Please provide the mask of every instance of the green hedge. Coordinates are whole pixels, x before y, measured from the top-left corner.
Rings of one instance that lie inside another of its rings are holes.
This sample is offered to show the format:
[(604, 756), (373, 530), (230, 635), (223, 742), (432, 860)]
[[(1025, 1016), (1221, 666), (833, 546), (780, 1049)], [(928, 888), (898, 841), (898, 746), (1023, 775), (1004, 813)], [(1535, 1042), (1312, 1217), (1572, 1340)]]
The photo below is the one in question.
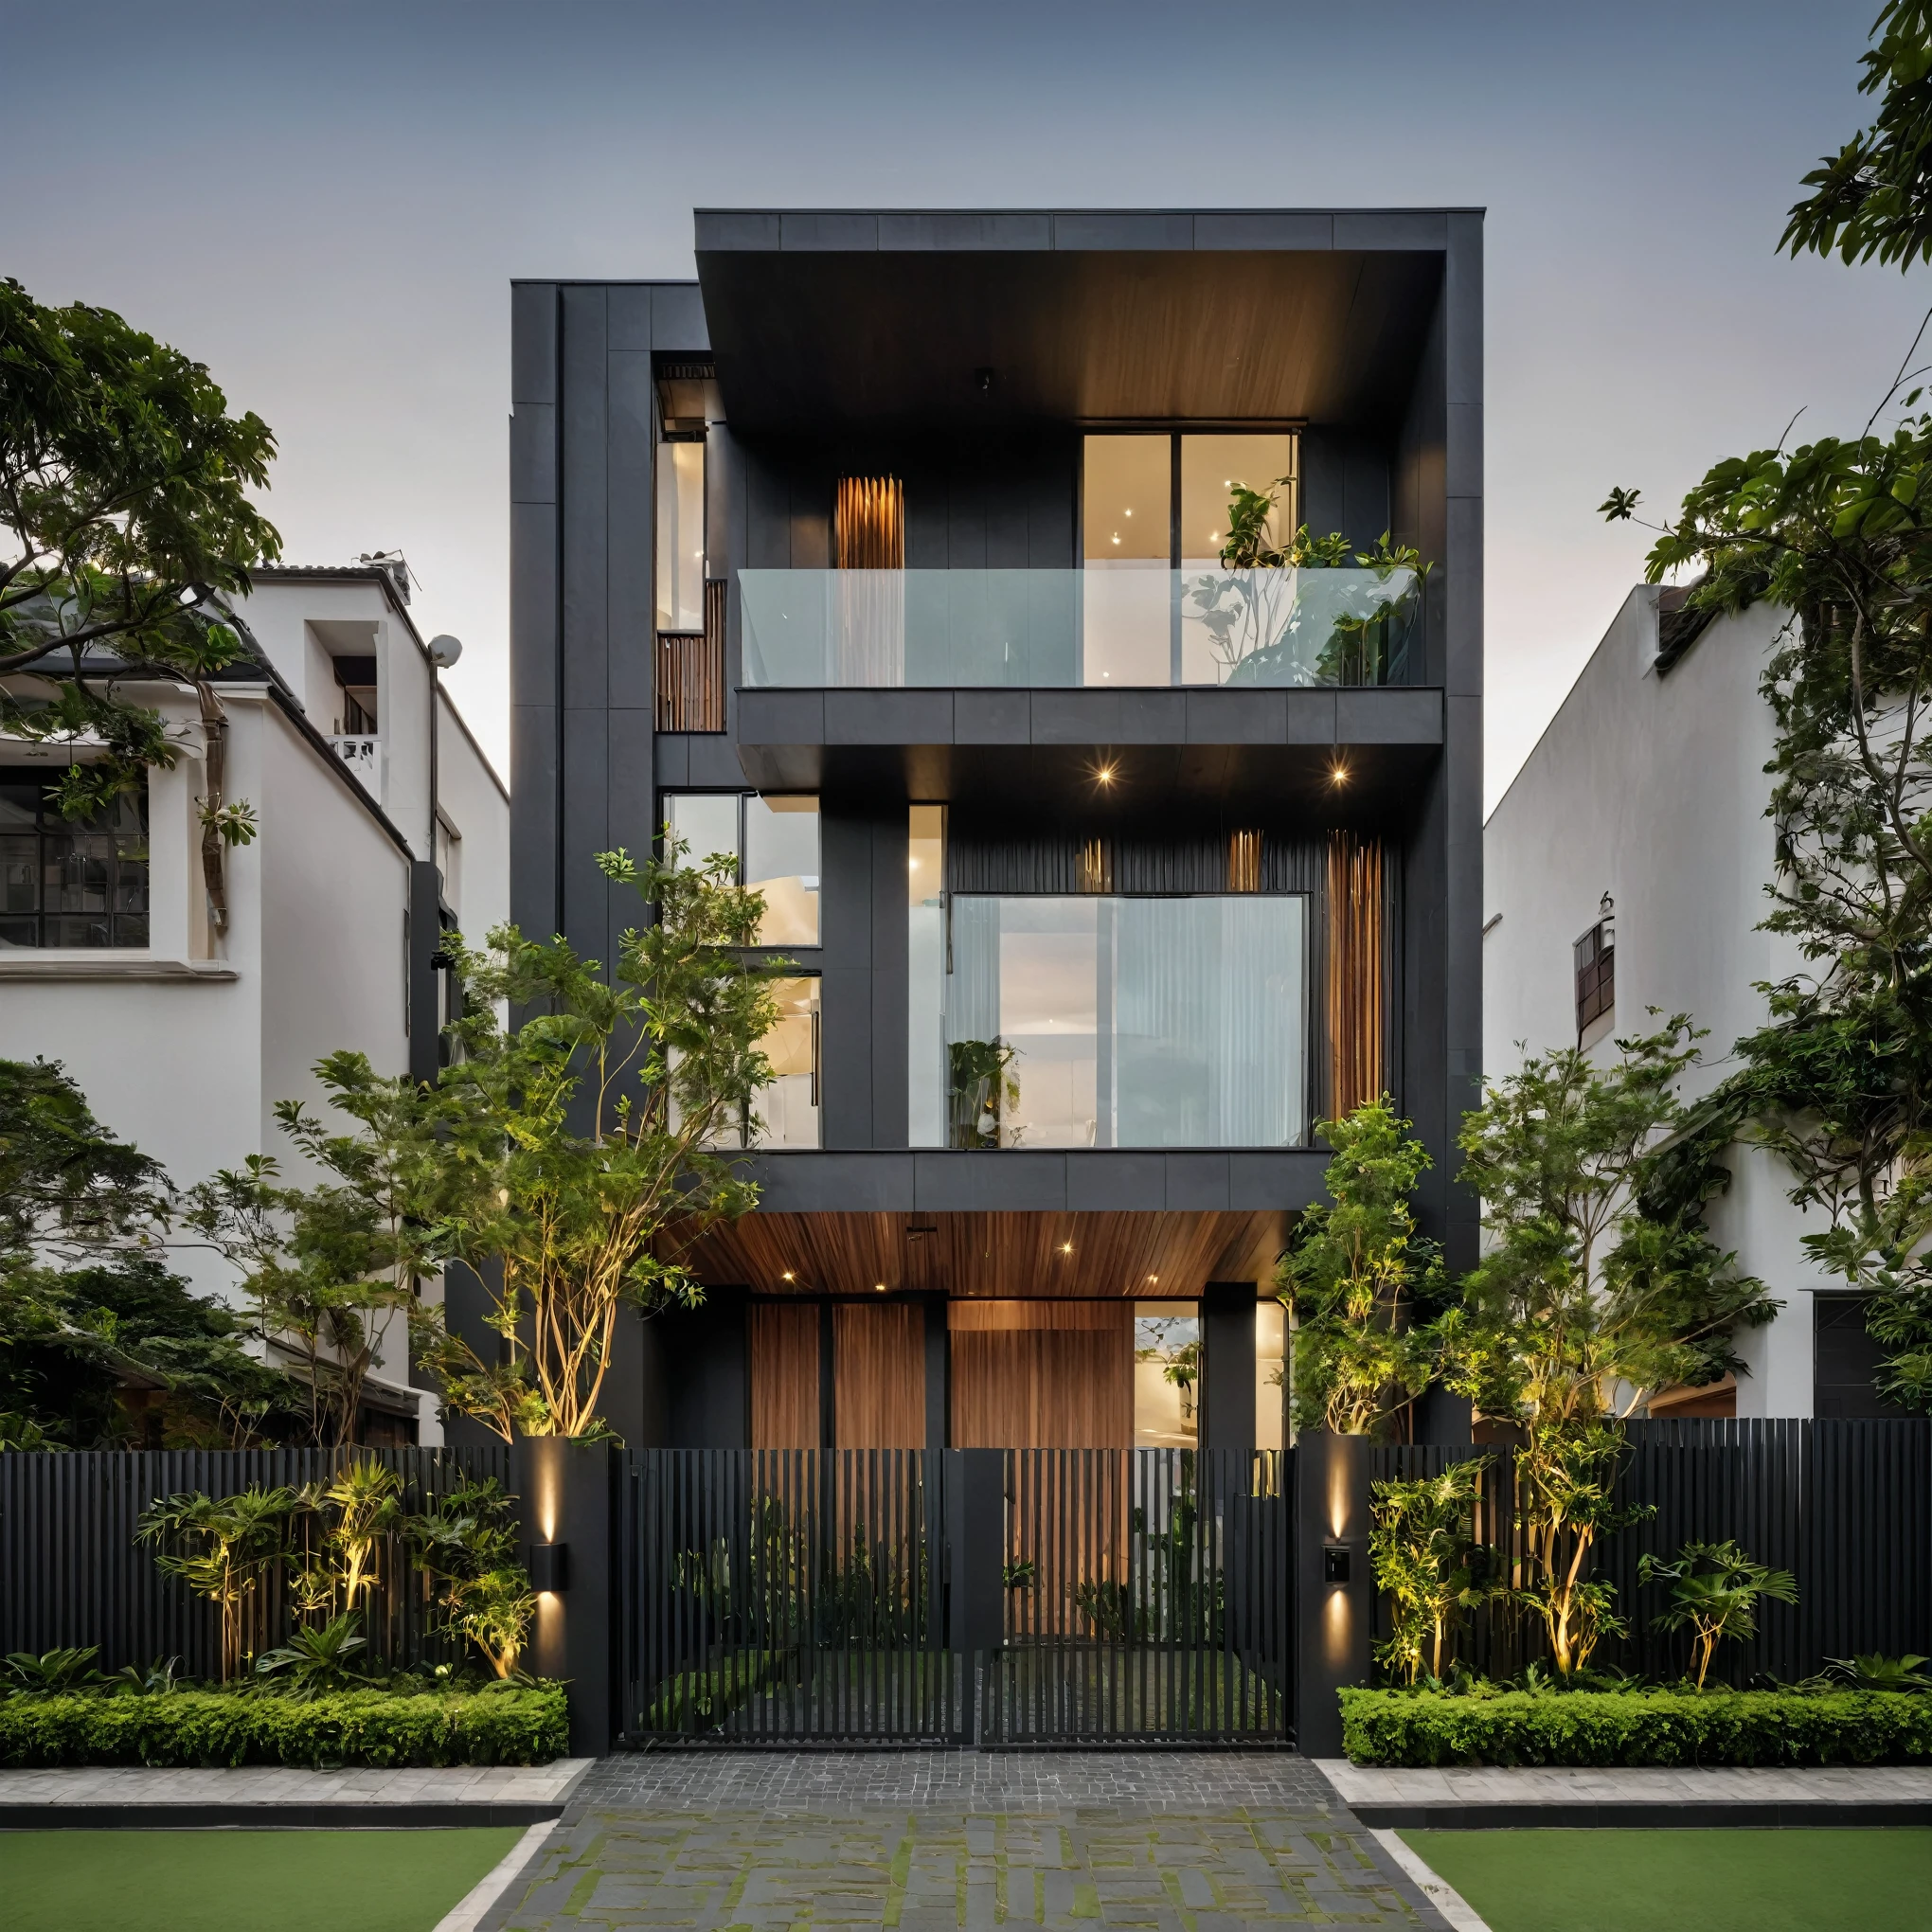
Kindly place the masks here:
[(1768, 1691), (1510, 1692), (1465, 1695), (1345, 1688), (1340, 1693), (1346, 1755), (1356, 1763), (1410, 1766), (1466, 1764), (1600, 1766), (1635, 1765), (1787, 1765), (1910, 1763), (1932, 1761), (1932, 1696), (1858, 1691), (1816, 1694)]
[(396, 1694), (374, 1690), (320, 1696), (306, 1702), (283, 1696), (189, 1690), (141, 1696), (17, 1696), (0, 1703), (0, 1766), (41, 1766), (93, 1763), (187, 1766), (260, 1764), (379, 1766), (526, 1763), (550, 1761), (567, 1750), (568, 1720), (563, 1688), (545, 1685), (482, 1692)]

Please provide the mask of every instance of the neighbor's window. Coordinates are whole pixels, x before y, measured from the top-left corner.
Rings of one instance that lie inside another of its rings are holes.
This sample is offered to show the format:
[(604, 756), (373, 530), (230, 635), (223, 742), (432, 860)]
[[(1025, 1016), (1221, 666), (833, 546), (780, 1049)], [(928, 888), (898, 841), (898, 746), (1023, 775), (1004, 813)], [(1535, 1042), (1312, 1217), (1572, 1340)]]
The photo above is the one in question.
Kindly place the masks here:
[(1613, 925), (1607, 917), (1575, 941), (1573, 951), (1577, 1025), (1579, 1036), (1597, 1019), (1613, 1011), (1615, 1003), (1615, 945)]
[(820, 942), (819, 892), (819, 818), (817, 798), (810, 795), (667, 794), (663, 813), (671, 831), (687, 847), (686, 863), (699, 863), (720, 853), (735, 859), (742, 885), (764, 895), (765, 908), (756, 943), (766, 946), (817, 946)]
[(657, 447), (655, 577), (656, 588), (656, 630), (661, 633), (703, 633), (704, 627), (705, 523), (705, 443), (699, 438), (662, 440)]
[(1135, 1441), (1138, 1447), (1192, 1448), (1197, 1444), (1201, 1354), (1198, 1304), (1185, 1301), (1138, 1301), (1134, 1308), (1135, 1378)]
[(340, 712), (335, 735), (372, 736), (379, 732), (377, 659), (372, 655), (338, 656), (331, 659), (339, 692)]
[(0, 767), (0, 948), (145, 948), (149, 943), (150, 876), (147, 788), (124, 796), (97, 816), (80, 822), (62, 817), (52, 793), (60, 775), (36, 767)]

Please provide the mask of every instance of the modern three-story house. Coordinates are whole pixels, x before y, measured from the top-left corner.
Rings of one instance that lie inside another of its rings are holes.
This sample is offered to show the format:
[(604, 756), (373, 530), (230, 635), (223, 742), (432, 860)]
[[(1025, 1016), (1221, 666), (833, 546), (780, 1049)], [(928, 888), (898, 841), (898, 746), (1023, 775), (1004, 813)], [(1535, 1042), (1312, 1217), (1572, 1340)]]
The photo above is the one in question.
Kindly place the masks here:
[(1283, 1440), (1282, 1319), (1270, 1279), (1293, 1215), (1322, 1193), (1317, 1121), (1387, 1090), (1434, 1154), (1419, 1211), (1456, 1264), (1475, 1259), (1476, 1206), (1452, 1184), (1453, 1123), (1476, 1097), (1481, 1039), (1482, 215), (1472, 209), (1368, 211), (697, 212), (695, 282), (519, 282), (512, 291), (513, 915), (607, 960), (636, 903), (605, 884), (592, 855), (674, 832), (699, 853), (732, 851), (767, 903), (762, 940), (786, 959), (770, 1087), (742, 1127), (760, 1207), (697, 1251), (707, 1307), (626, 1331), (608, 1415), (632, 1443), (716, 1447), (1270, 1447)]

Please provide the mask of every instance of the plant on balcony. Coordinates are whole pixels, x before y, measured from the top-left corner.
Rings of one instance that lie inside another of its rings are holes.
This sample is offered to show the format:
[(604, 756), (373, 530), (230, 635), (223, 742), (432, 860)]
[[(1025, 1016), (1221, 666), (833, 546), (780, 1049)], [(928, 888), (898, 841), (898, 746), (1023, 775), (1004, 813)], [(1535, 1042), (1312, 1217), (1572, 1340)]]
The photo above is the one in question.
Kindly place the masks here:
[(1333, 1151), (1325, 1178), (1331, 1205), (1311, 1207), (1298, 1217), (1277, 1270), (1276, 1288), (1290, 1313), (1291, 1402), (1297, 1427), (1372, 1435), (1381, 1430), (1429, 1384), (1437, 1355), (1426, 1319), (1441, 1297), (1442, 1279), (1439, 1246), (1418, 1236), (1411, 1199), (1430, 1157), (1386, 1096), (1339, 1120), (1319, 1122), (1318, 1131)]
[(949, 1043), (949, 1094), (953, 1146), (964, 1149), (997, 1148), (1001, 1143), (1003, 1121), (1019, 1103), (1020, 1082), (1014, 1070), (1019, 1049), (995, 1038), (988, 1041), (961, 1040)]
[[(1233, 484), (1227, 512), (1228, 533), (1220, 557), (1224, 573), (1201, 576), (1188, 588), (1191, 617), (1210, 637), (1223, 683), (1375, 685), (1386, 681), (1413, 623), (1429, 567), (1411, 546), (1391, 546), (1387, 530), (1369, 550), (1357, 551), (1340, 532), (1315, 538), (1302, 525), (1284, 548), (1269, 543), (1268, 525), (1291, 478), (1282, 476), (1260, 490)], [(1304, 583), (1297, 573), (1345, 570), (1351, 565), (1373, 581), (1335, 580), (1338, 601), (1320, 579)]]
[(1391, 1632), (1376, 1648), (1376, 1662), (1412, 1686), (1418, 1681), (1426, 1659), (1429, 1677), (1440, 1681), (1460, 1621), (1488, 1599), (1487, 1549), (1477, 1533), (1475, 1514), (1491, 1458), (1481, 1457), (1452, 1463), (1436, 1476), (1378, 1481), (1371, 1486), (1370, 1559), (1377, 1584), (1389, 1600)]
[(1614, 1499), (1626, 1419), (1663, 1386), (1703, 1385), (1744, 1368), (1731, 1343), (1738, 1326), (1768, 1322), (1778, 1308), (1762, 1282), (1739, 1273), (1704, 1233), (1698, 1214), (1716, 1183), (1665, 1144), (1683, 1121), (1675, 1083), (1697, 1058), (1694, 1030), (1681, 1014), (1649, 1036), (1619, 1040), (1617, 1061), (1601, 1066), (1577, 1047), (1528, 1058), (1514, 1074), (1490, 1086), (1460, 1133), (1463, 1181), (1482, 1202), (1490, 1249), (1462, 1284), (1462, 1299), (1434, 1325), (1451, 1386), (1517, 1433), (1517, 1511), (1528, 1578), (1516, 1597), (1544, 1624), (1552, 1664), (1566, 1678), (1584, 1667), (1601, 1639), (1622, 1631), (1610, 1586), (1592, 1574), (1600, 1539), (1636, 1517)]

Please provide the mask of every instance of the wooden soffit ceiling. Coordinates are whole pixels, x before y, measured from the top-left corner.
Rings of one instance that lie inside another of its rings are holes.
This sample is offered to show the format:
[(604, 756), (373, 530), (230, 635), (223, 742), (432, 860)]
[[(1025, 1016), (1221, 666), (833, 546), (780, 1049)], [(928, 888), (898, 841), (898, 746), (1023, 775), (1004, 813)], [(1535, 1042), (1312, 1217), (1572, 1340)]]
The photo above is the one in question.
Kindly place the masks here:
[(1208, 1281), (1264, 1280), (1285, 1243), (1291, 1214), (1275, 1211), (1178, 1211), (1033, 1213), (757, 1212), (707, 1233), (685, 1258), (709, 1287), (741, 1286), (760, 1294), (845, 1295), (938, 1291), (960, 1297), (1193, 1298)]

